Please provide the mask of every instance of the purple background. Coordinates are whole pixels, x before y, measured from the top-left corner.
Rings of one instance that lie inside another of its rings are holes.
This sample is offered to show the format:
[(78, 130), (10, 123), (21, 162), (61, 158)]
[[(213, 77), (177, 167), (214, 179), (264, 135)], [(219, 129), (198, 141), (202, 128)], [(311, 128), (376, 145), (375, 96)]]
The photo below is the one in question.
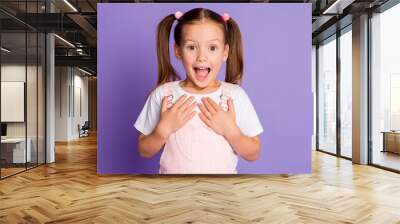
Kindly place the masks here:
[[(98, 4), (98, 143), (97, 172), (101, 174), (118, 174), (135, 173), (158, 174), (160, 153), (151, 159), (140, 158), (137, 148), (138, 132), (133, 126), (144, 104), (148, 93), (155, 86), (157, 77), (157, 67), (155, 43), (157, 23), (165, 16), (178, 10), (185, 12), (196, 7), (209, 8), (221, 14), (227, 11), (238, 23), (242, 33), (244, 48), (244, 81), (242, 86), (250, 97), (265, 131), (260, 135), (261, 145), (261, 155), (258, 161), (250, 162), (240, 159), (237, 172), (249, 174), (292, 173), (311, 173), (311, 139), (313, 123), (313, 101), (311, 89), (311, 4), (220, 3), (216, 4), (187, 3), (183, 4), (150, 3), (116, 4)], [(173, 59), (173, 64), (183, 79), (185, 74), (181, 64)], [(226, 67), (222, 67), (219, 78), (223, 78)]]

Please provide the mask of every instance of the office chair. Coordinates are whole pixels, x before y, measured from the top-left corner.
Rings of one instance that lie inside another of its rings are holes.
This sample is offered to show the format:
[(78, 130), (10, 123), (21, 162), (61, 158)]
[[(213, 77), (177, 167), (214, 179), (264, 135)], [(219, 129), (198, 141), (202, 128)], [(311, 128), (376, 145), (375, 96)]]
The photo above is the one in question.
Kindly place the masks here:
[(85, 121), (84, 125), (80, 127), (80, 125), (78, 124), (79, 138), (82, 137), (86, 137), (90, 134), (88, 133), (90, 128), (89, 123), (89, 121)]

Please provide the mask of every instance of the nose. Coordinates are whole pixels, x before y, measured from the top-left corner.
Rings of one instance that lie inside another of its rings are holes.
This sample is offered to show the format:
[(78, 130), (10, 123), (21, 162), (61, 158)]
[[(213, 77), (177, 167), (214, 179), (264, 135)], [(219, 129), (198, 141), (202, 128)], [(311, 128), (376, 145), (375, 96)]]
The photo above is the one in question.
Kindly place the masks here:
[(208, 58), (206, 58), (205, 50), (201, 48), (200, 49), (198, 52), (197, 60), (200, 61), (204, 61)]

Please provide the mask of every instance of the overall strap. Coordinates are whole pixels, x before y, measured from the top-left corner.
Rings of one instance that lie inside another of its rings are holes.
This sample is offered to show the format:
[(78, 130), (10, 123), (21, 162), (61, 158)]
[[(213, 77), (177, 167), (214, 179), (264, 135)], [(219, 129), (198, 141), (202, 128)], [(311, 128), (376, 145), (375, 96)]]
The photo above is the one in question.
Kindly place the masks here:
[(174, 82), (167, 82), (169, 83), (165, 83), (163, 87), (164, 87), (164, 96), (167, 96), (168, 97), (168, 101), (171, 102), (167, 105), (169, 105), (168, 108), (172, 107), (172, 103), (173, 97), (172, 91)]
[(221, 85), (222, 91), (220, 105), (224, 111), (226, 111), (228, 110), (228, 106), (227, 102), (228, 98), (232, 98), (232, 92), (234, 85), (230, 83), (225, 82), (221, 82)]

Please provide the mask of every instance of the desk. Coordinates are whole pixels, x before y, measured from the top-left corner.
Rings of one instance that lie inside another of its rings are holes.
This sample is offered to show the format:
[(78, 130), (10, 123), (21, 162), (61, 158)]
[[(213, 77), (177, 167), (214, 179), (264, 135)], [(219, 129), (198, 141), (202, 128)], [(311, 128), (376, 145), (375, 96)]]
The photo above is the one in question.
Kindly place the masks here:
[(384, 131), (380, 133), (383, 133), (383, 148), (382, 152), (390, 152), (398, 154), (400, 154), (400, 132), (398, 131)]
[[(28, 141), (26, 153), (25, 152), (25, 138), (7, 138), (5, 139), (1, 139), (1, 153), (2, 159), (5, 159), (6, 163), (20, 163), (31, 162), (31, 148), (32, 142), (30, 138), (27, 138), (27, 143)], [(27, 158), (27, 161), (24, 160)]]

